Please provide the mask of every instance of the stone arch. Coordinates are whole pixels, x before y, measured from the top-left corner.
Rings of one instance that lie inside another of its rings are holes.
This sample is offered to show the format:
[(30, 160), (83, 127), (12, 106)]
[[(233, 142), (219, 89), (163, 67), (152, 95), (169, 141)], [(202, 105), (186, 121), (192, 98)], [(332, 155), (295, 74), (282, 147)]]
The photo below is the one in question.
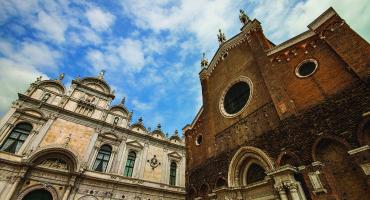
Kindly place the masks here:
[(31, 115), (33, 115), (37, 117), (45, 119), (46, 117), (44, 113), (39, 110), (38, 110), (31, 108), (24, 108), (26, 109), (21, 109), (21, 112), (24, 113)]
[(233, 187), (238, 186), (241, 184), (240, 179), (241, 172), (242, 170), (243, 172), (246, 167), (245, 165), (253, 161), (257, 164), (261, 165), (266, 171), (270, 171), (275, 169), (274, 165), (271, 158), (263, 151), (261, 149), (254, 147), (248, 146), (244, 146), (246, 147), (241, 147), (235, 154), (230, 163), (228, 171), (228, 183), (229, 187)]
[(370, 146), (370, 117), (368, 117), (362, 121), (359, 125), (357, 130), (357, 134), (356, 134), (358, 142), (361, 146), (368, 145)]
[(346, 151), (350, 150), (351, 149), (349, 144), (343, 139), (333, 136), (322, 136), (318, 138), (317, 138), (314, 143), (312, 147), (312, 151), (311, 153), (313, 161), (318, 161), (317, 156), (317, 148), (319, 143), (323, 141), (321, 140), (328, 140), (335, 141), (343, 145), (346, 149)]
[(288, 150), (280, 153), (276, 161), (276, 166), (279, 167), (283, 166), (287, 164), (291, 165), (295, 167), (298, 167), (301, 163), (300, 159), (299, 158), (294, 152)]
[(64, 147), (60, 146), (56, 146), (52, 147), (47, 147), (36, 151), (28, 158), (27, 162), (33, 164), (31, 165), (36, 165), (44, 160), (48, 159), (49, 158), (53, 158), (57, 157), (62, 159), (67, 163), (68, 169), (71, 172), (77, 172), (80, 166), (79, 160), (80, 161), (81, 160), (77, 155), (70, 150)]
[(48, 191), (51, 195), (53, 200), (59, 200), (58, 194), (56, 189), (52, 186), (48, 184), (38, 184), (26, 188), (22, 191), (20, 193), (17, 197), (16, 200), (21, 200), (28, 194), (33, 191), (42, 189)]
[(104, 93), (109, 94), (111, 93), (111, 89), (109, 85), (105, 80), (94, 77), (87, 77), (80, 80), (80, 83), (85, 86), (99, 91)]
[(356, 164), (349, 156), (348, 152), (348, 148), (345, 143), (341, 142), (341, 140), (326, 137), (319, 140), (315, 144), (314, 148), (314, 152), (315, 160), (323, 163), (325, 167), (326, 173), (326, 178), (333, 180), (328, 184), (331, 184), (333, 190), (335, 190), (338, 195), (338, 198), (343, 199), (362, 199), (362, 197), (367, 195), (370, 196), (365, 175), (360, 168)]
[(60, 94), (64, 94), (66, 90), (64, 86), (61, 82), (54, 80), (43, 80), (45, 81), (41, 81), (38, 86), (41, 87), (49, 88), (47, 87), (55, 88), (56, 90), (57, 91), (53, 91), (58, 93)]

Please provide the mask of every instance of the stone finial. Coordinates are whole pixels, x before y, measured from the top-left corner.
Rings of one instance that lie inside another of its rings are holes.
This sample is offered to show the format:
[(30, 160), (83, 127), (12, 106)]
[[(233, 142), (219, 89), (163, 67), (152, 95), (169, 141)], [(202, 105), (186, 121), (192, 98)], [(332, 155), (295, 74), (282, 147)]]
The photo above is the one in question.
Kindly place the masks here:
[(226, 40), (225, 34), (220, 30), (222, 29), (219, 29), (219, 34), (217, 35), (218, 39), (220, 45), (223, 44)]
[(80, 81), (81, 79), (80, 75), (78, 75), (76, 79), (76, 81)]
[(100, 79), (104, 79), (105, 70), (101, 70), (98, 75), (99, 80)]
[(207, 67), (208, 63), (208, 61), (205, 57), (205, 53), (203, 53), (202, 56), (201, 63), (201, 67), (202, 69), (206, 67)]
[(161, 130), (161, 125), (162, 124), (158, 123), (157, 128), (157, 130)]
[(124, 96), (121, 100), (120, 104), (123, 105), (125, 104), (125, 98)]
[(142, 124), (143, 122), (143, 121), (142, 117), (139, 117), (138, 120), (138, 122)]
[(64, 78), (65, 74), (64, 73), (60, 73), (62, 74), (59, 74), (58, 79), (58, 81), (62, 81)]
[(175, 130), (175, 131), (174, 135), (177, 136), (178, 136), (178, 130)]
[(250, 21), (249, 17), (247, 16), (244, 10), (240, 9), (240, 11), (239, 18), (242, 24), (245, 25)]

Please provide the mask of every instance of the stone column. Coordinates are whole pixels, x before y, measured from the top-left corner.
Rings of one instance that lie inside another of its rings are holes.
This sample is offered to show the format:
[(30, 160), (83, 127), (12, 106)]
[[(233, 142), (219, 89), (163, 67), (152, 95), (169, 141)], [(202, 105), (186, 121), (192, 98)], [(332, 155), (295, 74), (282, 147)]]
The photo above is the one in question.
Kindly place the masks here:
[(0, 144), (2, 144), (10, 131), (14, 126), (14, 125), (10, 123), (6, 123), (0, 130), (1, 131), (0, 134)]
[(21, 180), (21, 176), (16, 176), (12, 178), (15, 179), (11, 181), (13, 182), (11, 186), (5, 194), (4, 192), (5, 196), (4, 194), (4, 200), (10, 200), (18, 185)]
[(275, 186), (275, 190), (278, 191), (279, 195), (281, 200), (288, 200), (288, 198), (286, 194), (285, 189), (283, 185), (278, 185), (280, 186)]
[(73, 185), (75, 184), (76, 177), (74, 176), (72, 176), (67, 185), (66, 190), (63, 196), (62, 200), (68, 200), (69, 197), (72, 189), (73, 189)]
[(144, 175), (144, 171), (147, 157), (147, 155), (149, 148), (149, 144), (147, 143), (144, 144), (143, 154), (141, 158), (140, 166), (139, 171), (139, 177), (137, 178), (143, 179)]
[(1, 118), (0, 123), (0, 127), (3, 127), (6, 123), (7, 122), (8, 122), (11, 117), (16, 110), (16, 109), (15, 107), (11, 107), (7, 113)]
[(298, 192), (298, 187), (297, 183), (289, 182), (285, 183), (284, 185), (289, 191), (291, 195), (292, 200), (300, 200), (300, 198)]
[(161, 176), (161, 183), (167, 184), (166, 183), (166, 179), (167, 173), (166, 169), (168, 168), (166, 168), (168, 164), (168, 153), (167, 155), (168, 150), (169, 149), (165, 148), (163, 150), (163, 156), (161, 166), (161, 171), (162, 169)]
[(111, 173), (112, 171), (112, 167), (116, 158), (115, 159), (117, 148), (118, 147), (113, 146), (112, 152), (110, 158), (109, 163), (108, 161), (108, 165), (106, 171), (107, 173)]
[(116, 170), (118, 174), (122, 175), (123, 174), (124, 166), (123, 166), (126, 159), (128, 159), (124, 157), (126, 150), (126, 142), (127, 138), (124, 138), (121, 143), (119, 147), (118, 156), (117, 155), (118, 159), (117, 169)]

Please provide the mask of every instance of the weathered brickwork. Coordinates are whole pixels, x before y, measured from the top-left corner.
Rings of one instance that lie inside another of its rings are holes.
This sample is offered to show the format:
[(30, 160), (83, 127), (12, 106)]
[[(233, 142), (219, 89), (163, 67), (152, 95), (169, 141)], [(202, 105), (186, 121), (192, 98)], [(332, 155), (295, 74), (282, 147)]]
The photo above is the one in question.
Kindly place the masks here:
[[(222, 44), (209, 65), (200, 72), (203, 98), (203, 106), (193, 124), (185, 127), (187, 151), (187, 169), (186, 174), (188, 199), (253, 199), (257, 198), (272, 199), (361, 199), (370, 194), (370, 146), (369, 132), (370, 122), (370, 89), (369, 85), (370, 53), (370, 45), (358, 35), (330, 8), (308, 26), (310, 30), (277, 46), (272, 45), (263, 35), (262, 28), (257, 20), (249, 21), (243, 27), (240, 34)], [(225, 89), (236, 79), (242, 76), (248, 77), (253, 84), (250, 102), (240, 112), (233, 116), (225, 116), (220, 109), (220, 99)], [(298, 77), (297, 67), (308, 60), (315, 62), (316, 70), (308, 77)], [(248, 177), (258, 173), (249, 168), (253, 163), (263, 168), (265, 176), (256, 183), (251, 184)], [(202, 135), (204, 139), (202, 144), (198, 144), (197, 135)]]

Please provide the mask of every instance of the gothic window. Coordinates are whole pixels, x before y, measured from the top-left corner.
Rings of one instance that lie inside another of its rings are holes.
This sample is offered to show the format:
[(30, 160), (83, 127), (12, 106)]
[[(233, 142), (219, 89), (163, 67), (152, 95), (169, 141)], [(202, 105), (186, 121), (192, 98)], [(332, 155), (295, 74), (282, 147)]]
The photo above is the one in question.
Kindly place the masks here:
[(296, 75), (301, 78), (304, 78), (309, 76), (313, 74), (316, 70), (318, 65), (316, 60), (310, 59), (304, 61), (300, 64), (298, 66), (296, 69)]
[(12, 153), (16, 153), (20, 148), (27, 138), (30, 133), (32, 129), (32, 125), (31, 125), (27, 123), (19, 123), (21, 124), (17, 124), (6, 139), (4, 143), (1, 146), (0, 150)]
[(251, 88), (247, 82), (242, 81), (236, 83), (232, 86), (229, 88), (224, 97), (224, 101), (223, 103), (225, 112), (230, 115), (235, 114), (241, 110), (247, 103), (250, 97), (251, 92)]
[(171, 162), (170, 169), (170, 177), (169, 184), (172, 185), (176, 185), (176, 176), (177, 166), (176, 162)]
[(131, 177), (132, 177), (135, 161), (136, 157), (136, 153), (134, 151), (130, 151), (128, 155), (128, 156), (124, 172), (124, 176)]
[(265, 175), (266, 177), (265, 170), (259, 165), (254, 163), (250, 165), (247, 174), (247, 184), (250, 184), (258, 182), (264, 180)]
[(111, 155), (111, 151), (112, 151), (111, 147), (107, 145), (103, 145), (100, 149), (97, 155), (95, 162), (93, 166), (93, 170), (95, 171), (104, 172), (106, 171), (109, 160)]
[(119, 117), (115, 117), (113, 123), (113, 125), (117, 125), (119, 121)]

